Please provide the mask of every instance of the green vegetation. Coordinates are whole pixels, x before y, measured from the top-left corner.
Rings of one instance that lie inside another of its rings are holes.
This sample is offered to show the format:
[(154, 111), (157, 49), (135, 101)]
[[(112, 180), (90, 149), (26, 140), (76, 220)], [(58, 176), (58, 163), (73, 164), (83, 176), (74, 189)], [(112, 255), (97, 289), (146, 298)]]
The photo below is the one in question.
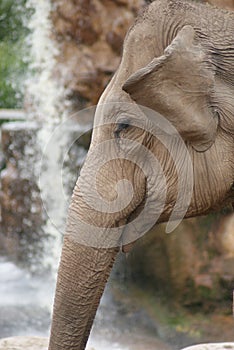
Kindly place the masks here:
[(0, 5), (0, 108), (18, 108), (22, 107), (23, 101), (23, 77), (26, 71), (27, 65), (25, 62), (24, 52), (25, 46), (25, 39), (28, 30), (25, 26), (25, 22), (29, 13), (29, 12), (26, 8), (26, 0), (1, 0)]

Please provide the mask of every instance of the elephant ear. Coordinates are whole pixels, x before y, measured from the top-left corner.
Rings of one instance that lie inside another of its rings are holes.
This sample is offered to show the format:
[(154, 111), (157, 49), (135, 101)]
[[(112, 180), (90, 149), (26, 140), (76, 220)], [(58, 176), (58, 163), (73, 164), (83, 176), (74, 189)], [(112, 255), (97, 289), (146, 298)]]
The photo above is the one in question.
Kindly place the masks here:
[(168, 119), (176, 128), (184, 140), (189, 142), (193, 146), (195, 150), (202, 152), (207, 150), (213, 143), (215, 139), (217, 127), (217, 116), (212, 109), (211, 105), (212, 93), (214, 86), (214, 72), (208, 56), (205, 50), (201, 45), (194, 29), (191, 26), (187, 25), (180, 30), (175, 38), (165, 50), (162, 56), (154, 59), (147, 65), (137, 71), (129, 77), (122, 87), (131, 97), (135, 101), (139, 104), (150, 108), (158, 112)]

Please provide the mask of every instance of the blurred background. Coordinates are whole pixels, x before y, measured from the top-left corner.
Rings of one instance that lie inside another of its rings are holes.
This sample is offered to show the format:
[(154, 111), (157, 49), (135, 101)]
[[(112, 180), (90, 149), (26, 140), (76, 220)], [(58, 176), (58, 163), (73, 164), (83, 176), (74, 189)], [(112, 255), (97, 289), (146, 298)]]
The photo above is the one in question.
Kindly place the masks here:
[[(0, 227), (0, 338), (18, 335), (48, 335), (55, 282), (67, 207), (71, 193), (89, 146), (93, 113), (89, 107), (94, 106), (116, 70), (120, 61), (124, 36), (139, 11), (150, 1), (138, 0), (0, 0), (0, 185), (1, 210)], [(232, 307), (232, 298), (234, 282), (234, 216), (231, 208), (225, 208), (222, 212), (199, 218), (186, 220), (171, 234), (165, 234), (164, 225), (159, 225), (138, 241), (129, 255), (120, 255), (116, 264), (99, 308), (88, 347), (97, 350), (111, 349), (128, 350), (175, 349), (195, 343), (214, 341), (234, 341)], [(231, 10), (234, 6), (234, 0), (210, 0), (211, 4)]]

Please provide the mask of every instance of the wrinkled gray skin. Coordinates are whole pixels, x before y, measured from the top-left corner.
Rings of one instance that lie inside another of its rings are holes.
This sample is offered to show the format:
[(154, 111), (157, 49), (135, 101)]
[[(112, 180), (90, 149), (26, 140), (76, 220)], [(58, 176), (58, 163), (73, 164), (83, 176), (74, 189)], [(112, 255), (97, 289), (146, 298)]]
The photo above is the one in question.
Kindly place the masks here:
[[(152, 3), (137, 20), (126, 36), (121, 63), (118, 70), (102, 96), (95, 117), (95, 124), (111, 122), (106, 126), (94, 129), (89, 155), (105, 140), (113, 139), (113, 147), (104, 147), (102, 152), (112, 152), (111, 158), (116, 158), (97, 169), (100, 159), (96, 159), (94, 166), (88, 157), (74, 191), (70, 208), (58, 277), (49, 350), (84, 350), (99, 302), (113, 263), (122, 241), (124, 251), (127, 251), (141, 230), (138, 225), (136, 237), (124, 243), (125, 224), (136, 215), (149, 195), (156, 207), (159, 199), (152, 189), (154, 178), (149, 178), (131, 161), (124, 159), (125, 150), (121, 148), (121, 141), (126, 138), (133, 139), (147, 147), (156, 156), (160, 163), (167, 181), (166, 203), (158, 221), (163, 222), (168, 220), (177, 197), (177, 176), (174, 164), (165, 148), (157, 139), (141, 129), (131, 125), (131, 118), (142, 118), (136, 112), (135, 101), (160, 113), (175, 126), (183, 139), (191, 157), (194, 175), (193, 194), (185, 217), (204, 214), (233, 202), (234, 164), (233, 160), (234, 110), (234, 49), (233, 45), (234, 31), (234, 14), (213, 8), (211, 6), (185, 2), (160, 0)], [(87, 203), (87, 198), (98, 205), (99, 198), (94, 196), (92, 191), (96, 181), (99, 194), (105, 201), (111, 203), (119, 196), (120, 202), (124, 200), (127, 190), (116, 190), (116, 183), (123, 178), (129, 180), (133, 186), (133, 197), (129, 204), (117, 212), (107, 212), (93, 208)], [(95, 229), (91, 234), (84, 229), (90, 225), (95, 228), (105, 227), (95, 243), (90, 237), (95, 237)], [(118, 102), (129, 102), (133, 110), (127, 108)], [(112, 107), (101, 105), (112, 101)], [(181, 147), (175, 143), (175, 147), (179, 153)], [(118, 229), (115, 237), (113, 227)], [(123, 126), (123, 121), (131, 126)], [(182, 154), (181, 161), (182, 167), (184, 159)]]

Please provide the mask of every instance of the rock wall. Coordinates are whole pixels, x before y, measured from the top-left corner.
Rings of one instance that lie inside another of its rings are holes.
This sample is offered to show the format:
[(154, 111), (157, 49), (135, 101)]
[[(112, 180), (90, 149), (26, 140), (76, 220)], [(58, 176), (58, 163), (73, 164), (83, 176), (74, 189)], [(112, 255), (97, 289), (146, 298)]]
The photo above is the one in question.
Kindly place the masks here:
[(138, 12), (146, 2), (143, 0), (118, 0), (114, 1), (102, 0), (53, 0), (55, 10), (54, 11), (52, 17), (54, 25), (54, 36), (60, 46), (61, 54), (58, 60), (57, 75), (71, 91), (70, 98), (72, 99), (75, 109), (92, 104), (96, 104), (100, 96), (119, 64), (122, 50), (123, 39)]
[(136, 245), (129, 257), (128, 262), (130, 268), (131, 274), (130, 278), (142, 287), (152, 286), (157, 293), (169, 296), (173, 302), (176, 301), (185, 306), (191, 308), (202, 308), (207, 311), (212, 311), (216, 306), (220, 307), (218, 311), (231, 314), (232, 310), (232, 293), (234, 282), (234, 214), (222, 216), (221, 214), (219, 220), (215, 215), (202, 218), (196, 218), (184, 220), (174, 232), (170, 234), (165, 234), (165, 225), (160, 225), (149, 232)]

